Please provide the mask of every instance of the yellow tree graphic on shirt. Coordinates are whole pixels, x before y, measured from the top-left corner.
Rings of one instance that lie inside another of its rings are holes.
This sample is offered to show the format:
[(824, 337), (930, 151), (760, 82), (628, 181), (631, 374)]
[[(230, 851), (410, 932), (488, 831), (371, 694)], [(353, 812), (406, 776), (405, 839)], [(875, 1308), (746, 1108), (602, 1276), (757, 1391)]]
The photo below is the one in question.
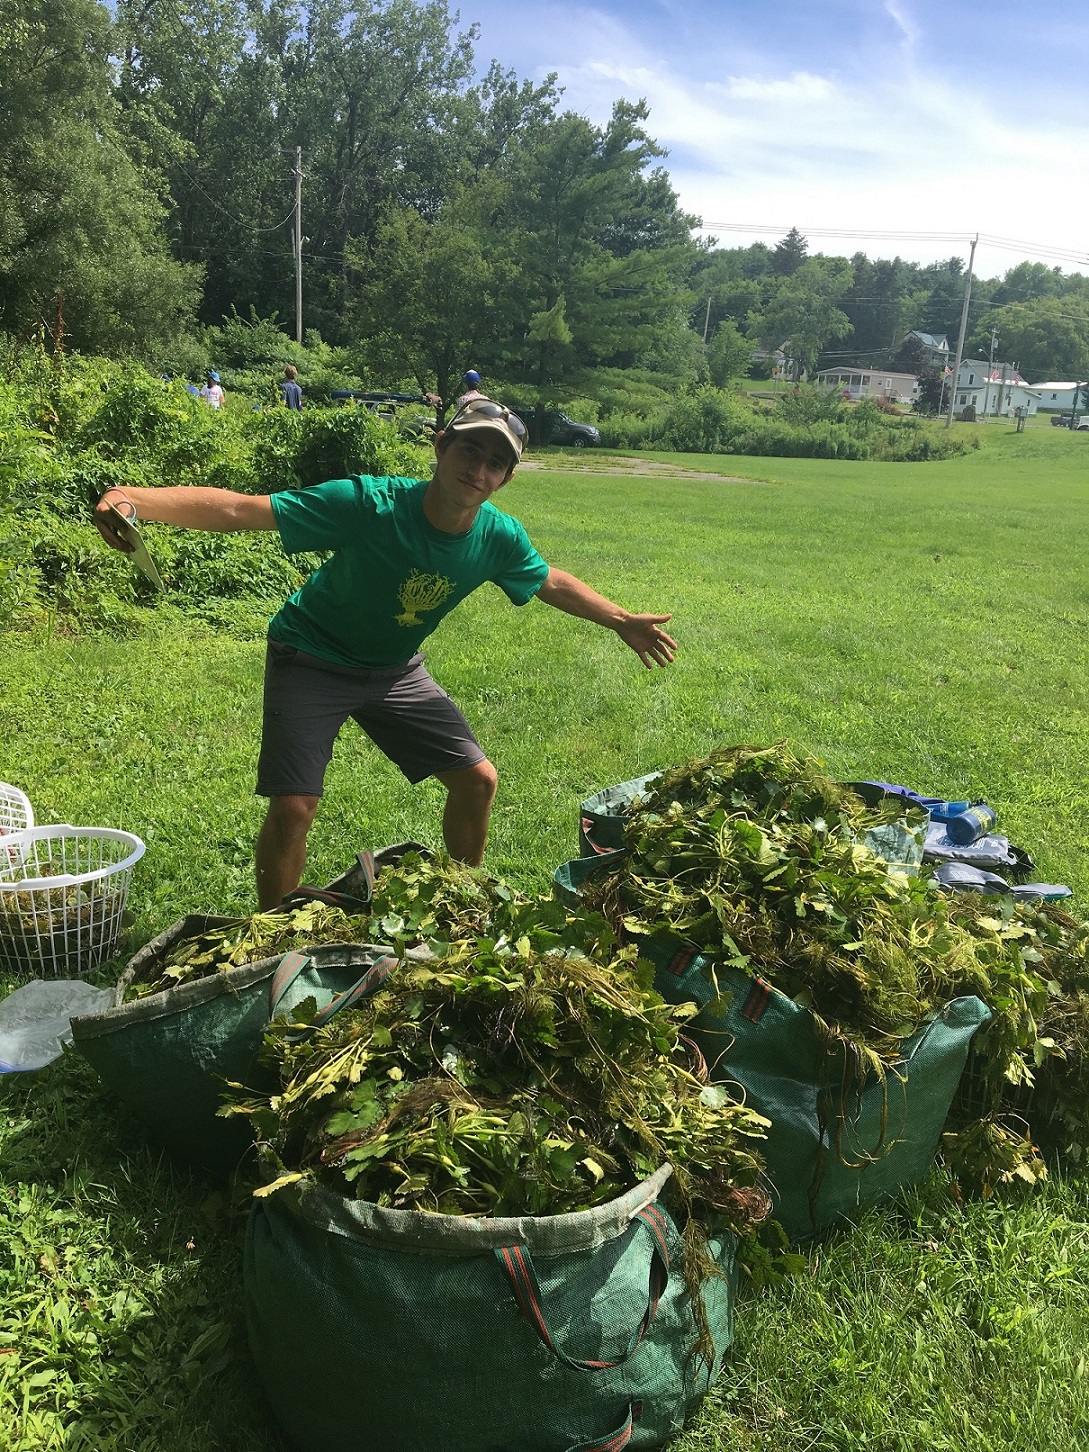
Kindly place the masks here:
[(433, 610), (443, 604), (450, 594), (453, 587), (450, 581), (440, 575), (413, 571), (403, 584), (399, 592), (399, 597), (405, 612), (396, 617), (397, 623), (403, 626), (414, 626), (423, 623), (418, 612)]

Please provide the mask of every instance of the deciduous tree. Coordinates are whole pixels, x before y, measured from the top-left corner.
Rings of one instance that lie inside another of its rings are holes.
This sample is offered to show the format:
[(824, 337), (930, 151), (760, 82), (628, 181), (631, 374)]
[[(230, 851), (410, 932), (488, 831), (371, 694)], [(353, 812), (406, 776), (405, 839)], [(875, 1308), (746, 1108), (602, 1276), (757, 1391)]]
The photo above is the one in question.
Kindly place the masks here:
[(799, 379), (803, 371), (813, 371), (819, 354), (829, 341), (842, 339), (851, 332), (851, 321), (839, 305), (852, 281), (852, 268), (845, 259), (814, 257), (805, 262), (784, 281), (763, 311), (753, 317), (750, 330), (761, 335), (788, 340), (788, 352), (794, 363), (795, 380)]
[(108, 72), (109, 14), (93, 0), (0, 0), (0, 218), (0, 326), (16, 331), (56, 314), (58, 293), (64, 292), (64, 318), (73, 343), (87, 350), (149, 353), (173, 335), (196, 301), (200, 273), (173, 261), (166, 245), (163, 208), (156, 193), (155, 179), (134, 163), (123, 142)]

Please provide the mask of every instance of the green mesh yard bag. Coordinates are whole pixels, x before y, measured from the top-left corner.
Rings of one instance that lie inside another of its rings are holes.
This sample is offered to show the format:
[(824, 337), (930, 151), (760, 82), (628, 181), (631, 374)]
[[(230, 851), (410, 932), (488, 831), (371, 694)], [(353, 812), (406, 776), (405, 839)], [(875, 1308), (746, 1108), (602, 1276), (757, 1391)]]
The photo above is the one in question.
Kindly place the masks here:
[[(669, 1003), (695, 1002), (702, 1009), (684, 1028), (706, 1060), (711, 1081), (740, 1084), (748, 1105), (772, 1122), (761, 1148), (774, 1198), (773, 1214), (795, 1242), (852, 1219), (864, 1207), (924, 1178), (933, 1164), (941, 1134), (975, 1034), (993, 1016), (984, 1002), (973, 995), (952, 1000), (905, 1041), (901, 1060), (891, 1067), (883, 1083), (874, 1078), (854, 1086), (842, 1045), (825, 1045), (816, 1016), (767, 982), (664, 939), (641, 940), (639, 952), (655, 966), (654, 987)], [(621, 852), (563, 863), (554, 876), (555, 896), (577, 908), (580, 889), (589, 876), (624, 858)], [(717, 987), (729, 1004), (721, 1015), (712, 1005)]]
[(773, 1190), (774, 1214), (792, 1240), (803, 1240), (856, 1217), (862, 1208), (921, 1180), (929, 1173), (974, 1034), (993, 1016), (984, 1002), (973, 995), (951, 1000), (904, 1041), (901, 1058), (890, 1067), (883, 1082), (871, 1075), (861, 1086), (853, 1083), (844, 1046), (824, 1043), (815, 1015), (763, 980), (670, 944), (650, 942), (641, 950), (655, 964), (655, 987), (667, 1001), (708, 1004), (715, 994), (708, 974), (713, 970), (720, 991), (731, 997), (727, 1011), (720, 1016), (708, 1005), (684, 1029), (704, 1054), (712, 1081), (734, 1081), (743, 1087), (747, 1104), (772, 1122), (762, 1149)]
[(661, 773), (652, 773), (601, 790), (581, 803), (579, 821), (579, 852), (581, 857), (591, 857), (623, 848), (625, 823), (633, 802), (644, 794)]
[(149, 958), (163, 958), (175, 943), (233, 920), (195, 915), (181, 919), (137, 954), (118, 983), (115, 1006), (101, 1013), (72, 1019), (73, 1044), (153, 1139), (174, 1156), (221, 1176), (230, 1172), (253, 1144), (249, 1120), (217, 1117), (227, 1080), (261, 1087), (267, 1073), (255, 1060), (269, 1020), (313, 996), (325, 1022), (336, 1011), (375, 989), (396, 961), (386, 948), (369, 945), (333, 945), (273, 957), (220, 972), (127, 1003), (123, 998), (131, 980), (143, 976)]
[(671, 1172), (667, 1167), (609, 1204), (573, 1214), (488, 1220), (393, 1210), (337, 1196), (315, 1185), (291, 1185), (253, 1203), (245, 1248), (246, 1312), (252, 1355), (276, 1415), (300, 1452), (607, 1452), (659, 1446), (679, 1430), (718, 1372), (732, 1334), (732, 1234), (711, 1239), (711, 1253), (721, 1272), (703, 1282), (702, 1298), (715, 1352), (711, 1368), (696, 1352), (699, 1330), (681, 1267), (684, 1255), (680, 1235), (659, 1197)]

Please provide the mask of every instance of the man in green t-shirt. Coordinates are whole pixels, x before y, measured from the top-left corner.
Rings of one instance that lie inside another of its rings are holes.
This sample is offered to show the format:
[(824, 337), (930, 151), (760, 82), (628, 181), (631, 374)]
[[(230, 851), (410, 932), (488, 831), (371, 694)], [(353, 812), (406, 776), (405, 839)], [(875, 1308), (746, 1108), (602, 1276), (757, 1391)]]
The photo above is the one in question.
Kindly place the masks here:
[(106, 490), (95, 510), (94, 521), (109, 545), (127, 551), (130, 547), (112, 526), (110, 505), (129, 517), (212, 531), (277, 530), (288, 553), (311, 550), (332, 552), (270, 621), (257, 792), (270, 802), (256, 846), (257, 887), (261, 909), (274, 907), (299, 884), (305, 866), (307, 837), (323, 790), (324, 776), (338, 731), (351, 716), (413, 783), (434, 776), (448, 791), (441, 829), (451, 856), (476, 866), (483, 856), (497, 776), (461, 712), (427, 673), (418, 648), (445, 615), (484, 581), (494, 581), (517, 606), (534, 598), (615, 631), (649, 668), (672, 663), (676, 643), (662, 628), (670, 616), (630, 613), (540, 558), (520, 523), (489, 502), (511, 478), (526, 441), (523, 421), (502, 406), (484, 397), (468, 400), (435, 443), (437, 462), (431, 480), (356, 477), (261, 497), (201, 486)]

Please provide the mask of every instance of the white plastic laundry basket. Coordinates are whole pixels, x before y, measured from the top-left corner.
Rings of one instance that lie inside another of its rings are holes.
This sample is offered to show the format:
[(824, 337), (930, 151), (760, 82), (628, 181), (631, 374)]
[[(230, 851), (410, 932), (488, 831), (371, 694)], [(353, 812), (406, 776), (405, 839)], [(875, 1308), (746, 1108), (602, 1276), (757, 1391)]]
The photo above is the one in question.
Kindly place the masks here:
[[(34, 826), (34, 816), (29, 798), (19, 789), (5, 782), (0, 782), (0, 837), (21, 832)], [(14, 862), (19, 855), (18, 848), (13, 844), (3, 844), (0, 851), (5, 861)]]
[(10, 838), (8, 854), (0, 850), (0, 966), (43, 976), (80, 976), (112, 955), (119, 939), (133, 867), (145, 852), (145, 844), (135, 835), (112, 828), (51, 825), (27, 829)]

